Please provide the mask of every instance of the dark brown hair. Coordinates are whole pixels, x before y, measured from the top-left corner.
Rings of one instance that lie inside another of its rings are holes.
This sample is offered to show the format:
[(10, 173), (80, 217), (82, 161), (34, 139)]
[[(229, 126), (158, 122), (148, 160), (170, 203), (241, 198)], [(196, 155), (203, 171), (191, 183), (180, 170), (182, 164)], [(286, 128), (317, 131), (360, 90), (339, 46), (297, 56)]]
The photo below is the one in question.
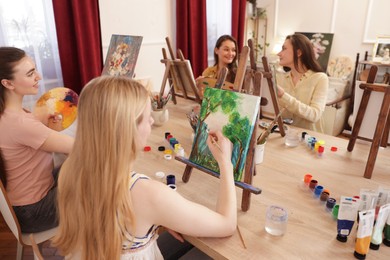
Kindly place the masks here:
[(301, 53), (301, 54), (300, 58), (303, 65), (306, 69), (311, 70), (315, 72), (324, 72), (321, 66), (316, 59), (313, 46), (309, 38), (304, 35), (299, 33), (295, 33), (295, 34), (287, 36), (285, 40), (289, 39), (292, 45), (293, 49), (293, 57), (294, 65), (297, 69), (298, 67), (298, 55), (297, 53), (299, 49)]
[(5, 109), (5, 88), (6, 87), (1, 84), (1, 80), (5, 79), (10, 80), (12, 80), (15, 72), (14, 68), (17, 62), (19, 62), (22, 58), (26, 57), (26, 53), (22, 50), (14, 47), (0, 47), (0, 118), (3, 113)]
[(215, 52), (215, 48), (219, 49), (223, 43), (224, 42), (228, 40), (233, 42), (235, 45), (236, 54), (232, 62), (233, 63), (228, 64), (227, 69), (228, 67), (228, 74), (226, 80), (232, 83), (233, 83), (235, 79), (235, 75), (237, 67), (237, 63), (236, 62), (238, 54), (238, 49), (237, 42), (235, 38), (229, 35), (223, 35), (219, 37), (216, 43), (214, 50), (214, 58), (215, 62), (214, 66), (217, 66), (219, 62), (219, 60), (218, 56)]

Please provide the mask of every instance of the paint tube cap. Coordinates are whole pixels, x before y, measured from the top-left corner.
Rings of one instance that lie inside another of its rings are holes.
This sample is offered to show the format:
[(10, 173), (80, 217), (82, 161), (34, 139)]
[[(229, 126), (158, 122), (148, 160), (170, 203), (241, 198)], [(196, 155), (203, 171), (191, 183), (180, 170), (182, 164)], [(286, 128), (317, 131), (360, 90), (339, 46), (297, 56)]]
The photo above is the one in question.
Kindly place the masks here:
[(384, 240), (382, 241), (384, 245), (388, 246), (389, 248), (390, 246), (390, 240), (386, 239), (382, 239)]
[(149, 146), (145, 146), (144, 149), (145, 152), (151, 151), (151, 147)]
[(331, 147), (331, 151), (335, 152), (339, 149), (337, 147), (333, 146)]
[(336, 238), (337, 238), (337, 240), (344, 243), (347, 242), (347, 236), (345, 236), (338, 234)]
[(158, 151), (165, 151), (165, 146), (159, 146), (158, 149)]
[(380, 244), (376, 244), (370, 243), (370, 249), (374, 250), (378, 250), (380, 246)]
[(354, 254), (355, 258), (360, 259), (365, 259), (366, 258), (366, 254), (361, 254), (355, 251), (354, 250)]

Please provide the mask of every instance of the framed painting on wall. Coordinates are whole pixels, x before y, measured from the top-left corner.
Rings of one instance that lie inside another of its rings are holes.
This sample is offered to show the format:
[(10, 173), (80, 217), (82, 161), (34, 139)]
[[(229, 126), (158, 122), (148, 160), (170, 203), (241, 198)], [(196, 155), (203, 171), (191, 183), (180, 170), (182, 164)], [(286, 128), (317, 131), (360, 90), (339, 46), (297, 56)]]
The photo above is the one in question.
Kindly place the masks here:
[(321, 33), (297, 32), (304, 35), (309, 38), (313, 45), (315, 55), (323, 70), (326, 73), (329, 60), (334, 33)]
[(111, 39), (103, 69), (102, 75), (125, 76), (132, 78), (134, 74), (135, 67), (137, 60), (143, 37), (141, 36), (119, 35), (112, 34)]
[(378, 36), (376, 42), (374, 46), (373, 53), (372, 58), (373, 56), (373, 62), (379, 62), (385, 64), (390, 64), (390, 36)]
[(234, 180), (241, 181), (245, 167), (247, 154), (255, 123), (259, 112), (260, 102), (260, 97), (227, 90), (212, 88), (206, 88), (202, 102), (201, 108), (192, 148), (189, 160), (194, 163), (218, 173), (219, 169), (217, 162), (213, 157), (206, 143), (209, 129), (216, 130), (220, 130), (233, 144), (231, 161), (232, 161), (234, 172)]

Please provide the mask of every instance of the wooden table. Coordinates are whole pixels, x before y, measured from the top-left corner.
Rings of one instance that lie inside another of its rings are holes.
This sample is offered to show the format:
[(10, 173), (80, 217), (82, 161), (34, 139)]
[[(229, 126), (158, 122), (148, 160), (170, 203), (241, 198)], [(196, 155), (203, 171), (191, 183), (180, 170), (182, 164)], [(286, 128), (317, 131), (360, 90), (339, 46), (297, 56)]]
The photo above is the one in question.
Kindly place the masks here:
[[(305, 173), (311, 173), (318, 182), (330, 191), (332, 197), (339, 201), (341, 195), (348, 196), (359, 195), (360, 189), (365, 188), (375, 189), (379, 186), (390, 187), (390, 152), (389, 148), (379, 150), (372, 180), (363, 178), (363, 174), (369, 150), (370, 143), (358, 140), (353, 152), (347, 152), (347, 146), (348, 140), (308, 131), (309, 134), (326, 141), (326, 148), (323, 158), (318, 158), (314, 152), (302, 144), (294, 148), (284, 146), (284, 138), (276, 134), (272, 134), (268, 140), (266, 145), (263, 163), (256, 166), (257, 174), (253, 180), (255, 186), (262, 189), (262, 195), (252, 195), (250, 209), (246, 212), (242, 212), (240, 207), (242, 190), (237, 187), (238, 209), (238, 224), (248, 249), (243, 248), (237, 232), (232, 236), (227, 238), (206, 238), (184, 237), (191, 243), (215, 259), (319, 259), (323, 258), (346, 259), (355, 259), (353, 255), (356, 230), (356, 224), (346, 244), (336, 240), (337, 226), (330, 213), (325, 210), (325, 206), (312, 196), (310, 192), (302, 188), (301, 182)], [(155, 171), (162, 171), (168, 174), (175, 174), (178, 191), (185, 197), (208, 207), (214, 210), (217, 199), (218, 179), (195, 169), (188, 183), (182, 183), (181, 178), (186, 165), (175, 160), (165, 160), (162, 153), (157, 150), (158, 145), (167, 145), (163, 135), (168, 131), (182, 144), (188, 157), (192, 142), (191, 129), (185, 114), (196, 104), (191, 101), (179, 99), (177, 105), (169, 104), (170, 120), (162, 126), (153, 128), (149, 143), (152, 148), (152, 152), (143, 152), (140, 157), (134, 169), (155, 178)], [(270, 205), (279, 205), (285, 207), (289, 213), (289, 217), (286, 234), (280, 238), (268, 234), (264, 229), (266, 208)], [(378, 251), (370, 250), (366, 259), (390, 259), (390, 248), (382, 244)], [(330, 152), (331, 145), (339, 148), (337, 152)]]

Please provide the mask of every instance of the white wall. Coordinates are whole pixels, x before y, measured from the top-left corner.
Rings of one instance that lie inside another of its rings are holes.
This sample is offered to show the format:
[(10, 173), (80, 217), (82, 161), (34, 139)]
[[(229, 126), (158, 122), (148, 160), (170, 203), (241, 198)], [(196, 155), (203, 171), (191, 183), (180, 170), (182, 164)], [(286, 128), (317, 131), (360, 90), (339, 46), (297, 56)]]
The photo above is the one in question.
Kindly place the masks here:
[(330, 59), (341, 56), (349, 56), (354, 62), (356, 57), (356, 53), (360, 52), (360, 57), (364, 56), (366, 50), (371, 55), (377, 35), (390, 35), (390, 18), (389, 14), (390, 0), (293, 0), (260, 0), (257, 5), (267, 9), (268, 22), (269, 26), (267, 35), (270, 43), (268, 50), (267, 55), (271, 55), (275, 45), (283, 43), (285, 36), (298, 31), (305, 32), (311, 32), (334, 33), (334, 37), (330, 55)]
[(159, 61), (162, 59), (162, 47), (167, 49), (165, 37), (169, 36), (174, 48), (175, 44), (175, 25), (176, 21), (175, 0), (150, 0), (146, 1), (136, 0), (99, 0), (101, 27), (103, 50), (103, 58), (105, 60), (111, 37), (112, 34), (134, 35), (143, 36), (143, 39), (135, 70), (136, 78), (151, 77), (154, 90), (159, 90), (160, 88), (165, 68), (164, 64)]
[[(258, 6), (267, 8), (268, 24), (267, 40), (270, 44), (267, 50), (267, 56), (271, 56), (275, 45), (283, 42), (285, 36), (296, 31), (334, 33), (334, 37), (330, 57), (348, 56), (354, 61), (358, 51), (362, 58), (366, 50), (371, 54), (374, 45), (375, 35), (382, 34), (390, 35), (390, 17), (388, 13), (390, 9), (390, 0), (385, 0), (262, 0), (258, 2)], [(99, 0), (104, 59), (107, 51), (111, 34), (139, 35), (144, 37), (137, 63), (135, 72), (137, 77), (151, 76), (155, 90), (159, 90), (165, 67), (160, 61), (162, 57), (161, 48), (166, 47), (165, 36), (170, 37), (174, 50), (176, 38), (175, 28), (176, 21), (175, 0), (151, 0), (147, 1), (135, 0)], [(372, 14), (368, 16), (370, 9)]]

